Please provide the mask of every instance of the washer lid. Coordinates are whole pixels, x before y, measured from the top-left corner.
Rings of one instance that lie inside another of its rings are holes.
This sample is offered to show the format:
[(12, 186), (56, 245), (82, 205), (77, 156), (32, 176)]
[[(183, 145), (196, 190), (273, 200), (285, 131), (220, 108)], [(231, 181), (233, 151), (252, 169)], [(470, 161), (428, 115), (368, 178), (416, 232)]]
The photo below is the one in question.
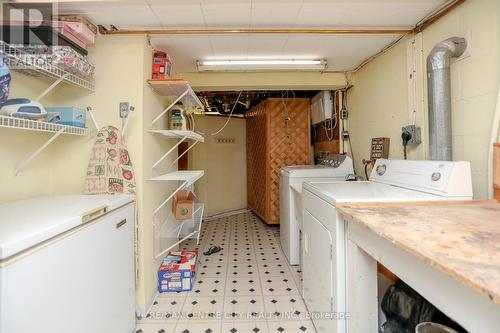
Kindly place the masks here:
[(332, 167), (320, 165), (310, 165), (290, 166), (282, 167), (281, 172), (283, 175), (291, 178), (296, 177), (306, 177), (308, 178), (319, 177), (323, 178), (328, 177), (344, 177), (349, 174), (353, 173), (352, 159), (346, 158), (344, 162), (337, 167)]
[(118, 195), (82, 195), (50, 196), (38, 197), (0, 204), (0, 260), (5, 259), (67, 231), (127, 204), (134, 200), (134, 196), (116, 194)]
[(447, 197), (400, 187), (370, 181), (348, 182), (323, 182), (319, 181), (315, 182), (304, 183), (303, 189), (313, 193), (333, 205), (342, 202), (406, 202), (425, 201), (448, 200), (468, 200), (472, 197)]

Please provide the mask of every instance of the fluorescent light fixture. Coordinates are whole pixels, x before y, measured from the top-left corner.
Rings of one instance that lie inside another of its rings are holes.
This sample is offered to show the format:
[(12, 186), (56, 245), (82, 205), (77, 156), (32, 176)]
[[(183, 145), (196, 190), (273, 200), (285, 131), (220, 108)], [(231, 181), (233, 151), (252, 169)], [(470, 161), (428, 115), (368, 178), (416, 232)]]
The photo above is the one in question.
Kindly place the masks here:
[(327, 63), (325, 60), (315, 59), (287, 59), (265, 60), (255, 59), (253, 60), (203, 60), (197, 61), (198, 70), (201, 71), (270, 71), (274, 70), (307, 71), (321, 71), (325, 69)]

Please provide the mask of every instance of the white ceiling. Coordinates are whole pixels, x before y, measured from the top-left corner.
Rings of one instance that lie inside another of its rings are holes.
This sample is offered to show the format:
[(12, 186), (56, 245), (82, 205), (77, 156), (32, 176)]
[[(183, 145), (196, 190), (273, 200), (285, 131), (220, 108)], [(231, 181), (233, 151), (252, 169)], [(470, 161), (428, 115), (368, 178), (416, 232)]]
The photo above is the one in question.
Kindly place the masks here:
[[(173, 28), (305, 28), (404, 29), (414, 27), (416, 23), (447, 1), (443, 0), (176, 0), (132, 0), (124, 1), (103, 1), (60, 3), (59, 10), (64, 13), (82, 13), (97, 24), (108, 25), (112, 24), (121, 29)], [(391, 35), (248, 35), (197, 35), (153, 36), (152, 44), (171, 53), (174, 59), (174, 71), (179, 72), (196, 71), (196, 60), (202, 59), (253, 58), (319, 58), (328, 60), (328, 70), (344, 71), (353, 68), (400, 36)]]

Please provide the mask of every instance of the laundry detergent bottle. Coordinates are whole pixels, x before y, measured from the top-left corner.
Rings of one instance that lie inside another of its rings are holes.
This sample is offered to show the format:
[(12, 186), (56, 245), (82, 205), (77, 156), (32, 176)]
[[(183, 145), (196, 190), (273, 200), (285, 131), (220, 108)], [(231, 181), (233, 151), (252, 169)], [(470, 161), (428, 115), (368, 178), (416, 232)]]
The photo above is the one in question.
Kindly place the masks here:
[(10, 71), (4, 60), (4, 59), (0, 54), (0, 106), (6, 102), (8, 98), (10, 86), (11, 76)]

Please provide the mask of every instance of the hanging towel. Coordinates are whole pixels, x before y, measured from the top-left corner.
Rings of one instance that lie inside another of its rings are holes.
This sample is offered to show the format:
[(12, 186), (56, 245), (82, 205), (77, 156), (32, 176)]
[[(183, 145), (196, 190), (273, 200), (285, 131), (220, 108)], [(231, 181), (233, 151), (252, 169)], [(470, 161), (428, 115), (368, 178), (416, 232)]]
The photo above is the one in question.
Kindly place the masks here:
[(112, 126), (108, 126), (102, 128), (97, 135), (97, 138), (93, 147), (88, 167), (85, 183), (85, 194), (112, 194), (116, 193), (131, 194), (135, 194), (136, 187), (134, 174), (129, 154), (124, 144), (121, 133), (118, 129)]

